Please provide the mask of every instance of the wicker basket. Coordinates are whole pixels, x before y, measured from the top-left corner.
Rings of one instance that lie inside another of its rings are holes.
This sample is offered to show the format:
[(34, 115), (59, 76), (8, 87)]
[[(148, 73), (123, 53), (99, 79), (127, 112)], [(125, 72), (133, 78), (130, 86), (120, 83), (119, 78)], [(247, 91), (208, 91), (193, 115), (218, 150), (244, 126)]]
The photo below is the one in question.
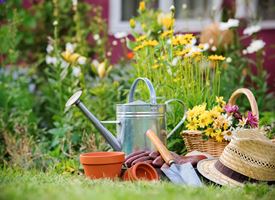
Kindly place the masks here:
[[(201, 131), (194, 131), (190, 130), (186, 131), (186, 130), (181, 133), (183, 138), (188, 152), (190, 152), (196, 150), (201, 152), (205, 152), (215, 157), (219, 157), (228, 143), (228, 141), (218, 142), (217, 143), (214, 139), (210, 138), (207, 140), (203, 140)], [(228, 102), (229, 105), (233, 105), (235, 104), (238, 97), (243, 94), (248, 98), (251, 108), (252, 113), (259, 119), (259, 113), (257, 103), (253, 94), (249, 89), (243, 88), (239, 88), (241, 89), (236, 90), (231, 96)]]

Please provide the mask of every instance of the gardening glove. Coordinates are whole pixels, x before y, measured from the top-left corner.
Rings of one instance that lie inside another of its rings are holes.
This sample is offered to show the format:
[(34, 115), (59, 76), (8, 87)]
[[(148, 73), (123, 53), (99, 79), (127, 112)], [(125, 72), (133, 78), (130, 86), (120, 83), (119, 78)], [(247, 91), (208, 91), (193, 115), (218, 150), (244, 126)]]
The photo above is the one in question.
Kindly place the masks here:
[[(132, 153), (126, 157), (125, 164), (128, 167), (130, 167), (134, 165), (139, 162), (145, 162), (150, 164), (154, 167), (156, 168), (160, 168), (164, 165), (166, 166), (165, 162), (159, 153), (160, 152), (154, 151), (145, 151), (141, 150), (143, 151), (137, 151)], [(171, 153), (174, 158), (176, 164), (181, 164), (189, 162), (195, 167), (200, 160), (208, 158), (206, 156), (202, 155), (182, 156), (179, 155), (173, 152), (171, 152)]]

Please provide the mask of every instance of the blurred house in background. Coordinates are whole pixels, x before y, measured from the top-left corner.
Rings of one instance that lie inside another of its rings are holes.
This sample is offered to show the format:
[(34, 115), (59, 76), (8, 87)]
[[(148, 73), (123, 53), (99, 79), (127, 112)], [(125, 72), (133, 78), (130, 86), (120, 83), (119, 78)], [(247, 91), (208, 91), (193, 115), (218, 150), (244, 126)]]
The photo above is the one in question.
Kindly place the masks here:
[[(266, 44), (266, 53), (264, 66), (270, 74), (269, 83), (274, 83), (275, 75), (275, 68), (274, 64), (275, 58), (275, 0), (202, 0), (153, 0), (151, 6), (157, 9), (160, 9), (164, 12), (169, 12), (170, 6), (174, 3), (176, 11), (176, 19), (175, 30), (178, 32), (192, 32), (196, 34), (200, 32), (203, 28), (212, 22), (221, 20), (224, 13), (222, 13), (223, 7), (229, 17), (240, 19), (243, 24), (248, 25), (255, 23), (258, 23), (261, 27), (260, 33), (258, 34), (259, 38), (263, 39)], [(109, 32), (111, 41), (115, 39), (113, 35), (118, 32), (123, 32), (130, 33), (129, 19), (137, 15), (138, 5), (141, 0), (88, 0), (86, 1), (92, 4), (103, 6), (103, 16), (108, 22)], [(116, 62), (122, 54), (122, 49), (119, 43), (113, 47), (113, 52), (112, 61)]]

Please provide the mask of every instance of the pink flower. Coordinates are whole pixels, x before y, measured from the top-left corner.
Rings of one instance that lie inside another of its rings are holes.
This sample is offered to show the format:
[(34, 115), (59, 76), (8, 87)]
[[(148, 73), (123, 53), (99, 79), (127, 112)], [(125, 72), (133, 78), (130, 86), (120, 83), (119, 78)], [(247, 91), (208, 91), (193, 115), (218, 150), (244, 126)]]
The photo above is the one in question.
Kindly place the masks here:
[(253, 114), (253, 113), (249, 111), (248, 113), (247, 120), (248, 124), (253, 128), (259, 127), (258, 126), (258, 120), (256, 116), (254, 115)]
[(234, 105), (232, 106), (228, 104), (224, 107), (224, 110), (228, 113), (234, 113), (238, 112), (239, 108), (237, 105)]

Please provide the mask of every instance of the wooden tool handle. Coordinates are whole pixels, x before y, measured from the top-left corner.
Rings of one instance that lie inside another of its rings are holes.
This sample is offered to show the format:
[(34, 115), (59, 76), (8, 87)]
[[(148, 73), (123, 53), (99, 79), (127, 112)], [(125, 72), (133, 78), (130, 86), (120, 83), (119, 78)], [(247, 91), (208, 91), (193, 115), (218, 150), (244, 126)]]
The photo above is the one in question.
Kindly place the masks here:
[(174, 159), (170, 152), (169, 151), (153, 131), (149, 129), (146, 133), (147, 136), (151, 141), (157, 149), (166, 163), (170, 165), (170, 164), (174, 163)]
[(251, 110), (254, 116), (255, 115), (259, 120), (259, 112), (256, 100), (253, 94), (249, 89), (245, 88), (239, 88), (241, 89), (237, 89), (231, 96), (228, 102), (230, 106), (231, 105), (235, 105), (236, 103), (237, 98), (243, 94), (246, 96), (249, 101), (251, 108)]

